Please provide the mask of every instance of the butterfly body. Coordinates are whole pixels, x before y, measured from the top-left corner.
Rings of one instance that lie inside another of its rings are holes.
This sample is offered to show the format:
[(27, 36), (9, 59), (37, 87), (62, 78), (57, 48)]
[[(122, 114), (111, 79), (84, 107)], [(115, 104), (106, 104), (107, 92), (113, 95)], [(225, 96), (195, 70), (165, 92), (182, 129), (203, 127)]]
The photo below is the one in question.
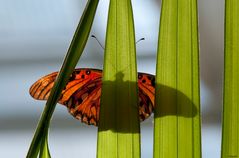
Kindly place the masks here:
[[(74, 70), (70, 77), (68, 82), (65, 88), (62, 92), (61, 96), (58, 102), (59, 103), (66, 106), (70, 114), (74, 116), (75, 118), (80, 120), (85, 123), (91, 125), (98, 125), (99, 117), (100, 106), (100, 102), (102, 83), (102, 71), (97, 69), (79, 68)], [(138, 73), (138, 78), (139, 100), (139, 116), (141, 121), (142, 121), (149, 117), (153, 111), (154, 105), (155, 80), (155, 77), (152, 75), (144, 73)], [(58, 72), (54, 72), (41, 78), (32, 85), (30, 89), (30, 95), (34, 98), (38, 100), (47, 100), (49, 96), (55, 80), (57, 76)]]

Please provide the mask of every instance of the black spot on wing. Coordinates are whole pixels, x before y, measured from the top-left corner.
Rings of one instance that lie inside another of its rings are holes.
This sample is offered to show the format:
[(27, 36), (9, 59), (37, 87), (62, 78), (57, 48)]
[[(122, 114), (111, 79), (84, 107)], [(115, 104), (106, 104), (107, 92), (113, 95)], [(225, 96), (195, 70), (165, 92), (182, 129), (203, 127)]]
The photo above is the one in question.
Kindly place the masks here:
[(142, 79), (143, 75), (142, 77), (142, 74), (138, 74), (138, 79)]
[(77, 73), (73, 72), (70, 77), (69, 80), (70, 81), (71, 81), (75, 80), (76, 76), (76, 74)]
[(152, 77), (149, 75), (147, 75), (147, 77), (150, 81)]
[(151, 84), (155, 89), (155, 78), (154, 76), (151, 80)]
[(88, 75), (92, 72), (90, 70), (86, 70), (86, 74)]

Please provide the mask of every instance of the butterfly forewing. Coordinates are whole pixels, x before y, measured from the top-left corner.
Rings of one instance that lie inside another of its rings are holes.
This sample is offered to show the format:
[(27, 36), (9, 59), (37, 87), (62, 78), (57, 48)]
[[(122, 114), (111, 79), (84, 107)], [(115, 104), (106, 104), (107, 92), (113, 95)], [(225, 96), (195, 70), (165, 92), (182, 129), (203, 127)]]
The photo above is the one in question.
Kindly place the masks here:
[(79, 119), (83, 122), (87, 124), (90, 124), (97, 125), (97, 123), (99, 119), (100, 98), (101, 94), (101, 78), (96, 80), (95, 80), (87, 84), (80, 89), (76, 91), (75, 92), (70, 98), (70, 102), (71, 103), (67, 102), (67, 106), (69, 111), (75, 118)]
[[(97, 69), (79, 68), (81, 69), (75, 69), (70, 78), (65, 88), (62, 92), (61, 98), (58, 102), (64, 105), (68, 108), (69, 113), (78, 119), (87, 124), (97, 125), (99, 120), (100, 101), (102, 82), (102, 71)], [(154, 106), (154, 76), (149, 74), (142, 73), (138, 73), (139, 100), (139, 112), (140, 120), (142, 121), (149, 117), (153, 110)], [(33, 98), (40, 100), (47, 100), (49, 96), (50, 92), (52, 88), (58, 72), (55, 72), (43, 77), (33, 84), (30, 89), (30, 93)]]
[(55, 73), (52, 73), (43, 77), (37, 81), (31, 86), (30, 91), (30, 95), (34, 98), (40, 100), (47, 100), (49, 95), (49, 93), (53, 86), (55, 80), (58, 73), (57, 72), (53, 72)]

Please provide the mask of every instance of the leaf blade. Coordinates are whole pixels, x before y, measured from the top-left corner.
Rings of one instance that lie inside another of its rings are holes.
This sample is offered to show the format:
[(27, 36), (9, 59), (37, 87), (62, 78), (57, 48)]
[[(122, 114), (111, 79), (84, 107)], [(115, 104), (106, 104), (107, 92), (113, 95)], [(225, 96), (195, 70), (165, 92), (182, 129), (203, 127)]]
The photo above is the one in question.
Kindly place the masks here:
[(43, 137), (43, 135), (45, 128), (47, 128), (47, 130), (50, 123), (51, 118), (55, 108), (55, 106), (60, 96), (61, 92), (65, 86), (71, 73), (72, 73), (82, 53), (88, 38), (89, 34), (93, 21), (96, 9), (98, 5), (99, 0), (89, 0), (87, 4), (81, 19), (77, 28), (70, 46), (67, 53), (60, 71), (58, 76), (52, 89), (48, 100), (47, 101), (46, 105), (42, 114), (36, 130), (34, 136), (27, 154), (27, 157), (31, 158), (37, 156), (38, 153), (40, 148), (39, 147)]
[(238, 53), (239, 55), (239, 19), (238, 21), (239, 13), (239, 5), (238, 1), (232, 0), (225, 0), (225, 28), (224, 32), (225, 36), (224, 43), (225, 47), (224, 54), (225, 57), (224, 62), (224, 79), (223, 114), (222, 142), (221, 155), (222, 158), (233, 157), (239, 157), (239, 136), (238, 138), (239, 128), (238, 124), (239, 118), (239, 111), (238, 109), (239, 101), (238, 97), (239, 91), (238, 92), (239, 86), (239, 61), (238, 63), (239, 58)]
[(45, 131), (45, 133), (41, 142), (41, 146), (39, 158), (51, 158), (51, 157), (48, 144), (48, 131)]
[(197, 0), (191, 0), (181, 1), (173, 0), (163, 0), (162, 4), (160, 28), (157, 60), (156, 73), (156, 100), (154, 134), (154, 157), (166, 158), (177, 157), (182, 158), (201, 157), (201, 146), (200, 117), (199, 68), (197, 24)]
[(106, 41), (105, 59), (104, 63), (103, 80), (100, 115), (100, 120), (98, 132), (97, 157), (99, 158), (124, 157), (140, 157), (140, 149), (139, 122), (137, 98), (137, 80), (136, 57), (135, 48), (134, 29), (132, 8), (130, 0), (123, 0), (119, 1), (115, 0), (111, 0), (109, 10)]

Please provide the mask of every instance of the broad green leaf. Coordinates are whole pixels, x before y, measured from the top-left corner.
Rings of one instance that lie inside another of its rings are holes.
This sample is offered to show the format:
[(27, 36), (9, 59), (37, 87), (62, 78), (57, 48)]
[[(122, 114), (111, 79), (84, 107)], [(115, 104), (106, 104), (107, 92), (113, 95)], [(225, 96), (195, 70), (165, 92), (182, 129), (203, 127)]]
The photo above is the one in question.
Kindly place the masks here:
[(200, 158), (201, 156), (200, 107), (199, 78), (198, 32), (197, 15), (197, 0), (162, 0), (160, 28), (157, 59), (156, 76), (156, 100), (155, 98), (156, 105), (154, 118), (155, 122), (154, 129), (154, 158)]
[(106, 42), (105, 59), (104, 63), (103, 80), (99, 126), (98, 133), (97, 156), (99, 158), (136, 158), (140, 157), (140, 138), (139, 119), (137, 99), (137, 79), (136, 60), (135, 45), (134, 28), (131, 1), (129, 0), (110, 0), (107, 29)]
[(238, 126), (239, 120), (239, 0), (226, 0), (225, 3), (225, 57), (224, 62), (225, 60), (224, 67), (224, 95), (223, 118), (222, 141), (221, 157), (224, 158), (239, 157), (239, 124)]
[(35, 133), (30, 147), (27, 156), (27, 158), (32, 158), (36, 157), (38, 153), (40, 148), (39, 147), (43, 138), (46, 138), (43, 136), (44, 132), (50, 123), (51, 118), (55, 108), (55, 106), (60, 96), (61, 92), (65, 86), (67, 82), (70, 75), (73, 71), (83, 51), (89, 35), (93, 21), (97, 6), (98, 6), (98, 0), (89, 0), (87, 4), (76, 31), (70, 46), (67, 53), (60, 71), (58, 75), (45, 107), (39, 122)]

